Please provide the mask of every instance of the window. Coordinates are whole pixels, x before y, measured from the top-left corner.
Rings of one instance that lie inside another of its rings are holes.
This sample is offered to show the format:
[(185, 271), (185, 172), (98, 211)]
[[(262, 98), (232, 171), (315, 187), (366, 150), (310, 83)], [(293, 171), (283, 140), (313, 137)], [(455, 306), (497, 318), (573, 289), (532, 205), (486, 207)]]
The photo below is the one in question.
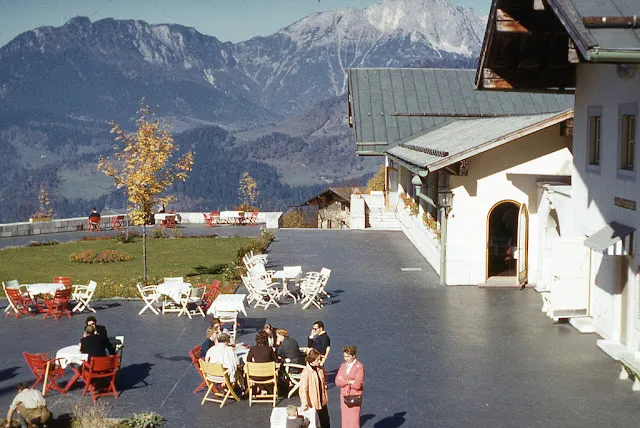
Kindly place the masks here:
[(594, 115), (589, 115), (589, 165), (598, 166), (600, 165), (601, 142), (601, 118), (600, 114)]
[(636, 122), (636, 113), (622, 112), (620, 119), (620, 163), (619, 168), (622, 170), (633, 171), (634, 169), (635, 132)]

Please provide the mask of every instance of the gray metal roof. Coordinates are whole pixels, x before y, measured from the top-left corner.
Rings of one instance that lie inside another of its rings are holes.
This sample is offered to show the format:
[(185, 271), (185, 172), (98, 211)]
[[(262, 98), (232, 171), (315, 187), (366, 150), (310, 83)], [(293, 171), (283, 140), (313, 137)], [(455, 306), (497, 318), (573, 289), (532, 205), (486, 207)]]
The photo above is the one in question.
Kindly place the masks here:
[(640, 30), (628, 28), (586, 28), (582, 19), (587, 16), (614, 16), (618, 17), (640, 15), (640, 2), (636, 0), (549, 0), (549, 4), (569, 33), (572, 39), (585, 58), (589, 58), (588, 51), (594, 48), (614, 51), (619, 50), (640, 50)]
[(566, 112), (490, 118), (464, 119), (443, 125), (434, 130), (426, 131), (417, 136), (413, 136), (400, 141), (398, 145), (386, 151), (385, 154), (404, 164), (415, 172), (424, 174), (425, 171), (433, 171), (491, 149), (537, 131), (556, 124), (573, 117), (573, 110), (564, 111)]
[(573, 107), (573, 96), (565, 95), (478, 91), (474, 89), (475, 70), (458, 69), (380, 68), (349, 69), (348, 74), (356, 143), (379, 143), (383, 146), (393, 143), (436, 126), (457, 121), (451, 118), (417, 117), (392, 116), (395, 113), (509, 114), (534, 114), (564, 111)]
[[(586, 246), (596, 251), (605, 253), (614, 245), (630, 236), (635, 230), (634, 228), (615, 222), (611, 222), (597, 232), (587, 238), (584, 243)], [(629, 240), (628, 245), (624, 245), (632, 248), (632, 240)]]

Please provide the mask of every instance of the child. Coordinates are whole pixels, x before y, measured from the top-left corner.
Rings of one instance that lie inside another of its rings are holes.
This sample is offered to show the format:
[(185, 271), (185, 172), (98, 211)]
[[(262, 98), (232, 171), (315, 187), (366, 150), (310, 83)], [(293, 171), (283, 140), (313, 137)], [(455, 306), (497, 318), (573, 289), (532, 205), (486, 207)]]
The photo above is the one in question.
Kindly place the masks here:
[(296, 406), (292, 405), (288, 405), (286, 409), (287, 417), (286, 428), (302, 428), (310, 426), (310, 421), (308, 419), (298, 415), (298, 410)]

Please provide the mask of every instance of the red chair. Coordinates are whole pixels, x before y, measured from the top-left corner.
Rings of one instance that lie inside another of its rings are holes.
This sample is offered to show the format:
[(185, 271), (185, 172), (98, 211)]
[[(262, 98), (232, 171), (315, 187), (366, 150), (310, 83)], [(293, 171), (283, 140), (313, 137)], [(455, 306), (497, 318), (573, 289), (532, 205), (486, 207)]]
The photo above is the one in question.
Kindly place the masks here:
[(247, 221), (249, 225), (255, 225), (256, 223), (259, 211), (254, 211), (247, 217)]
[(199, 362), (201, 347), (201, 345), (198, 345), (189, 352), (190, 357), (194, 366), (203, 380), (197, 388), (192, 393), (197, 394), (201, 390), (207, 388), (205, 379), (200, 366)]
[(174, 215), (166, 215), (164, 220), (161, 220), (160, 226), (168, 228), (175, 228), (177, 224), (176, 223), (176, 216)]
[(101, 218), (99, 217), (89, 217), (88, 222), (88, 230), (91, 231), (100, 231), (101, 229)]
[[(105, 357), (94, 357), (88, 362), (83, 363), (81, 377), (86, 385), (82, 395), (85, 396), (87, 391), (89, 391), (94, 402), (97, 397), (113, 394), (117, 400), (118, 394), (115, 385), (115, 381), (119, 364), (119, 355), (113, 355)], [(101, 385), (107, 381), (109, 382), (105, 389)], [(93, 384), (96, 380), (98, 384)], [(99, 389), (104, 389), (100, 393)]]
[(5, 288), (5, 292), (7, 297), (10, 301), (13, 306), (17, 311), (12, 310), (7, 313), (6, 317), (15, 316), (17, 320), (21, 315), (26, 314), (26, 315), (35, 316), (35, 310), (37, 307), (36, 303), (33, 300), (28, 294), (22, 295), (19, 289)]
[(206, 313), (213, 302), (216, 298), (219, 293), (219, 289), (221, 284), (219, 280), (214, 280), (212, 284), (206, 285), (206, 291), (202, 299), (201, 304), (202, 309)]
[(45, 319), (50, 315), (54, 317), (54, 319), (58, 320), (64, 315), (71, 319), (72, 315), (68, 308), (69, 302), (71, 295), (72, 291), (70, 288), (66, 288), (62, 290), (57, 290), (53, 298), (46, 301), (45, 302), (47, 306), (47, 310), (44, 317)]
[(119, 215), (117, 216), (112, 218), (111, 221), (111, 225), (113, 230), (118, 230), (124, 227), (124, 215)]
[(31, 387), (32, 389), (44, 381), (47, 370), (47, 362), (49, 365), (46, 388), (42, 395), (46, 395), (46, 390), (53, 389), (63, 394), (67, 393), (56, 383), (58, 379), (64, 376), (64, 371), (56, 359), (51, 359), (46, 353), (32, 354), (25, 352), (23, 354), (27, 364), (36, 378), (35, 382)]
[(205, 213), (203, 213), (203, 214), (205, 221), (205, 227), (215, 227), (216, 225), (214, 221), (213, 214), (208, 215)]
[(54, 283), (64, 284), (67, 288), (70, 288), (71, 286), (71, 281), (70, 277), (67, 277), (58, 276), (54, 277)]

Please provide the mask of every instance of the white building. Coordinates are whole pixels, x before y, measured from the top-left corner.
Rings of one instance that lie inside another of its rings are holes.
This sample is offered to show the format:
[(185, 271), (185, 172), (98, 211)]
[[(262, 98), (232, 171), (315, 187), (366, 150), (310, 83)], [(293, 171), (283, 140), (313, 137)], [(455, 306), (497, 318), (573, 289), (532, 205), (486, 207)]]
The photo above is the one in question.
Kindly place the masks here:
[[(350, 114), (356, 137), (357, 153), (361, 155), (385, 155), (387, 168), (386, 207), (399, 221), (401, 228), (448, 285), (482, 284), (508, 286), (535, 284), (542, 275), (541, 251), (548, 228), (549, 206), (546, 195), (542, 206), (543, 193), (570, 185), (572, 157), (570, 149), (571, 138), (567, 136), (571, 128), (573, 99), (568, 96), (517, 94), (488, 94), (473, 90), (473, 70), (411, 69), (354, 69), (349, 72)], [(442, 210), (436, 201), (443, 190), (452, 192), (452, 209)], [(443, 219), (447, 219), (447, 228), (440, 227)], [(541, 207), (544, 219), (539, 222)]]
[(565, 238), (551, 240), (548, 251), (552, 256), (544, 268), (548, 273), (546, 283), (551, 289), (551, 310), (557, 309), (556, 316), (582, 315), (583, 319), (571, 321), (583, 331), (596, 331), (603, 339), (597, 344), (613, 357), (622, 360), (629, 366), (640, 366), (640, 340), (639, 283), (640, 259), (635, 232), (640, 226), (637, 203), (640, 199), (639, 167), (640, 154), (636, 139), (638, 129), (637, 118), (640, 99), (640, 77), (637, 72), (640, 61), (640, 40), (636, 16), (640, 10), (639, 2), (548, 0), (544, 2), (515, 2), (501, 0), (493, 2), (476, 80), (477, 89), (508, 91), (531, 91), (560, 93), (575, 92), (575, 110), (571, 188), (564, 191), (561, 198), (565, 206), (570, 194), (571, 221), (559, 221)]

